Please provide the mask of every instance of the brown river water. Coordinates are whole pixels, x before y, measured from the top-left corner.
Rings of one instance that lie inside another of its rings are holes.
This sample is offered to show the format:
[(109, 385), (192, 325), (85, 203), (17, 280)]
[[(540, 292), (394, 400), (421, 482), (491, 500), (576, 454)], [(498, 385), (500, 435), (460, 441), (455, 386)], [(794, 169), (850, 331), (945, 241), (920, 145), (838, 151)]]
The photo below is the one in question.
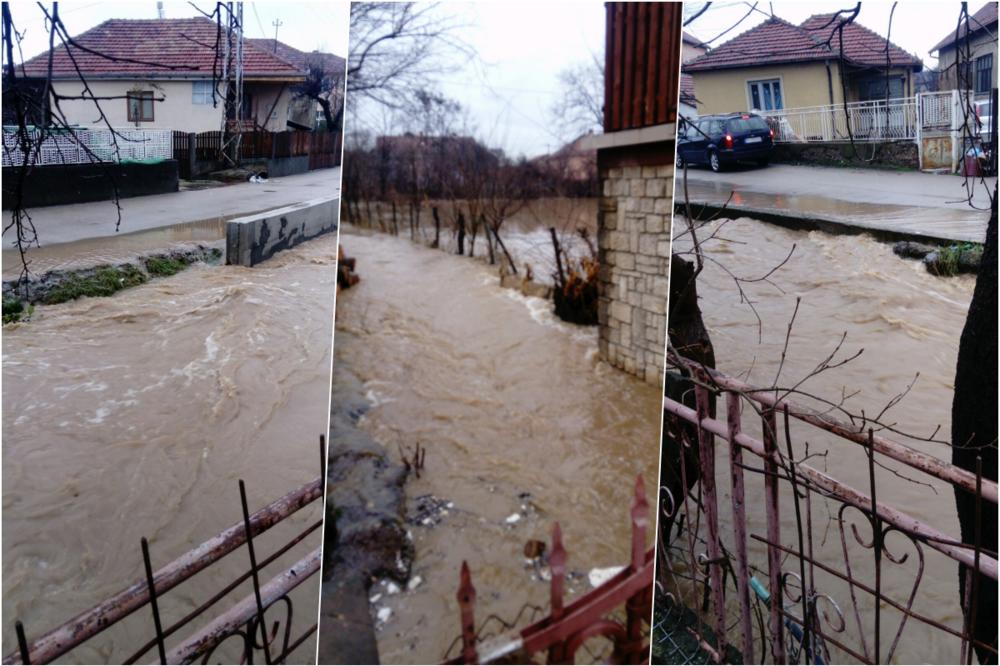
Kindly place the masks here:
[(426, 467), (419, 480), (411, 476), (405, 487), (411, 515), (418, 497), (429, 494), (450, 503), (439, 525), (411, 525), (415, 550), (410, 589), (390, 594), (379, 583), (372, 587), (373, 611), (389, 618), (378, 622), (377, 637), (381, 660), (387, 663), (438, 663), (459, 634), (459, 611), (456, 599), (461, 562), (468, 561), (477, 591), (477, 624), (492, 613), (511, 622), (526, 603), (547, 607), (549, 586), (525, 562), (523, 550), (528, 539), (550, 540), (553, 522), (560, 522), (569, 560), (571, 598), (590, 589), (587, 576), (591, 569), (625, 564), (629, 551), (629, 513), (636, 474), (643, 473), (651, 503), (659, 460), (660, 390), (608, 366), (598, 359), (596, 329), (564, 324), (553, 317), (550, 303), (499, 287), (496, 269), (478, 261), (423, 247), (408, 239), (343, 227), (341, 241), (348, 256), (356, 257), (361, 282), (338, 296), (335, 363), (344, 363), (363, 383), (371, 408), (358, 423), (397, 461), (399, 445), (411, 450), (417, 442), (426, 447)]
[[(535, 281), (551, 285), (556, 267), (553, 245), (549, 228), (555, 228), (561, 245), (573, 259), (589, 255), (589, 248), (578, 233), (578, 229), (585, 229), (596, 250), (596, 226), (598, 198), (556, 198), (529, 200), (513, 212), (500, 227), (500, 236), (513, 258), (519, 274), (524, 275), (527, 264)], [(457, 235), (454, 224), (460, 210), (468, 220), (470, 215), (467, 201), (432, 201), (424, 206), (420, 218), (420, 225), (415, 231), (416, 239), (430, 245), (435, 233), (431, 207), (437, 205), (441, 222), (440, 248), (453, 253), (457, 251)], [(473, 243), (470, 229), (465, 240), (464, 254), (488, 259), (489, 250), (481, 227)], [(381, 201), (362, 208), (362, 216), (370, 209), (373, 220), (381, 220), (384, 229), (393, 229), (391, 206)], [(410, 233), (407, 208), (400, 206), (397, 210), (396, 227), (400, 237), (409, 237)], [(497, 264), (501, 264), (502, 252), (497, 246), (494, 253)]]
[[(251, 512), (319, 476), (319, 434), (326, 430), (328, 419), (331, 319), (335, 286), (336, 240), (332, 235), (303, 244), (253, 268), (196, 265), (172, 277), (156, 280), (108, 298), (87, 298), (59, 305), (38, 307), (31, 321), (3, 328), (3, 612), (7, 630), (17, 618), (24, 622), (29, 640), (109, 596), (143, 575), (139, 538), (148, 537), (155, 568), (241, 520), (237, 479), (246, 480)], [(166, 625), (248, 569), (247, 551), (241, 549), (160, 600)], [(141, 611), (71, 655), (73, 662), (114, 663), (154, 634), (147, 609)], [(323, 515), (317, 501), (257, 540), (260, 559)], [(318, 575), (292, 593), (299, 631), (309, 626), (317, 608)], [(316, 532), (264, 572), (275, 573), (319, 545), (321, 536)], [(313, 663), (316, 642), (309, 639), (290, 659), (296, 663)], [(4, 654), (16, 648), (14, 632), (4, 630)], [(231, 595), (235, 600), (253, 592), (248, 582)], [(182, 638), (206, 621), (207, 617), (174, 637)]]
[[(954, 376), (959, 340), (975, 282), (973, 277), (938, 278), (928, 274), (919, 261), (896, 258), (890, 246), (866, 236), (843, 236), (791, 230), (745, 218), (711, 224), (698, 231), (703, 240), (722, 223), (721, 238), (707, 242), (704, 249), (710, 260), (698, 281), (700, 304), (720, 369), (760, 385), (773, 385), (796, 297), (802, 297), (779, 386), (789, 386), (807, 375), (835, 346), (844, 330), (848, 335), (839, 359), (865, 349), (858, 359), (806, 381), (802, 389), (837, 401), (843, 392), (859, 391), (845, 405), (854, 412), (876, 413), (919, 376), (908, 395), (882, 419), (907, 432), (927, 437), (940, 425), (936, 439), (948, 440)], [(959, 530), (951, 487), (916, 472), (905, 472), (914, 482), (877, 468), (878, 499), (957, 538)], [(809, 463), (857, 489), (868, 492), (868, 459), (860, 447), (807, 426), (791, 428), (799, 457), (808, 441), (811, 453), (829, 452)], [(925, 566), (913, 609), (955, 628), (962, 626), (956, 563), (925, 546)], [(910, 619), (893, 660), (902, 663), (954, 663), (959, 654), (959, 640)], [(834, 519), (814, 496), (813, 515), (816, 552), (822, 560), (843, 571), (844, 566), (835, 505), (828, 505)], [(909, 542), (896, 535), (889, 538), (894, 554), (911, 553), (902, 567), (885, 561), (882, 588), (904, 606), (915, 581), (917, 556)], [(771, 277), (776, 286), (758, 283), (745, 286), (764, 324), (759, 341), (756, 317), (740, 297), (731, 277), (715, 261), (742, 278), (757, 278), (781, 262), (795, 244), (791, 259)], [(848, 645), (858, 646), (850, 595), (843, 584), (819, 573), (816, 587), (834, 598), (846, 616)], [(766, 534), (761, 474), (748, 475), (747, 509), (752, 532)], [(724, 534), (731, 535), (727, 446), (721, 443), (716, 451)], [(854, 573), (871, 585), (874, 571), (871, 552), (854, 545), (850, 551)], [(899, 627), (899, 614), (884, 605), (881, 660)], [(901, 442), (950, 462), (948, 445), (888, 435)], [(783, 543), (796, 545), (791, 495), (787, 493), (782, 503)], [(691, 249), (690, 237), (677, 231), (681, 218), (675, 219), (675, 253)], [(873, 606), (866, 594), (858, 597), (867, 627), (872, 627)], [(744, 408), (744, 429), (759, 437), (760, 427), (752, 412)], [(867, 539), (870, 529), (857, 512), (847, 514)], [(751, 541), (752, 560), (764, 568), (765, 551)], [(798, 572), (797, 564), (787, 560), (785, 567)], [(849, 655), (833, 652), (841, 660), (854, 661)], [(884, 459), (888, 467), (898, 469), (900, 465)]]

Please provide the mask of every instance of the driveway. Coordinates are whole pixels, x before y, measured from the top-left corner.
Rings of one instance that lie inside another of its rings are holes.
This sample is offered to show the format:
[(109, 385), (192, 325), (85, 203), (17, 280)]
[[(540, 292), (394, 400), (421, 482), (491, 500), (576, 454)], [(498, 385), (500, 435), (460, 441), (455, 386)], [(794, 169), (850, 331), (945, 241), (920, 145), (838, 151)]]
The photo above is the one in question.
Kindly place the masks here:
[[(751, 216), (756, 214), (829, 224), (835, 224), (905, 235), (962, 241), (983, 242), (989, 214), (989, 201), (986, 189), (979, 182), (974, 185), (972, 202), (979, 210), (968, 204), (964, 178), (956, 176), (873, 169), (778, 165), (762, 168), (741, 168), (719, 173), (693, 167), (688, 169), (688, 191), (691, 202), (719, 206), (732, 196), (727, 209)], [(678, 171), (676, 201), (684, 202), (682, 172)], [(987, 179), (990, 193), (995, 186), (996, 178)]]

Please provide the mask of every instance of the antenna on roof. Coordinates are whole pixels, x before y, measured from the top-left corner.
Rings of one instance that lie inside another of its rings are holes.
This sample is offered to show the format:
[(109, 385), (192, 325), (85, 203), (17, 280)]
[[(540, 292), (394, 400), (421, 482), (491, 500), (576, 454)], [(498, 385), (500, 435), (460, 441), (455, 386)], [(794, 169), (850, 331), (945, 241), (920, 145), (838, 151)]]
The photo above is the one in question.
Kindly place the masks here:
[(159, 19), (165, 19), (165, 13), (163, 3), (161, 0), (156, 3), (157, 7), (157, 13)]
[(284, 23), (279, 19), (277, 19), (271, 23), (275, 28), (274, 47), (273, 49), (274, 53), (277, 53), (278, 31), (279, 27)]

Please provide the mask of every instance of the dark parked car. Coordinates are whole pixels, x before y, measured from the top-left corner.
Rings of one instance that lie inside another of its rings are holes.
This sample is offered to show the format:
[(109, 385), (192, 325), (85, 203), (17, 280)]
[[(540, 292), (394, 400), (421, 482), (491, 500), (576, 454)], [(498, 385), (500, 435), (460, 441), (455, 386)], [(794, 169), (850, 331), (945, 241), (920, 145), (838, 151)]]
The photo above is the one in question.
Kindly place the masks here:
[(754, 162), (761, 166), (768, 165), (773, 149), (773, 132), (761, 116), (750, 113), (736, 113), (732, 114), (704, 116), (686, 123), (678, 137), (676, 163), (679, 168), (686, 164), (707, 164), (715, 173), (728, 165), (743, 161)]

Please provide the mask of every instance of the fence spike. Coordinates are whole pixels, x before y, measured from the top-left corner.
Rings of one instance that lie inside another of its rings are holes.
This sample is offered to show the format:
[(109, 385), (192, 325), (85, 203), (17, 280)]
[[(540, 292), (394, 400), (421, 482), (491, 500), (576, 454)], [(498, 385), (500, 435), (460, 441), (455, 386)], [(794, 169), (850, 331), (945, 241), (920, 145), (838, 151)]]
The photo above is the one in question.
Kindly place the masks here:
[(460, 608), (462, 635), (462, 655), (463, 663), (474, 664), (478, 662), (476, 647), (474, 609), (476, 598), (476, 590), (472, 584), (470, 571), (467, 562), (463, 559), (460, 576), (460, 584), (457, 594), (457, 598)]

